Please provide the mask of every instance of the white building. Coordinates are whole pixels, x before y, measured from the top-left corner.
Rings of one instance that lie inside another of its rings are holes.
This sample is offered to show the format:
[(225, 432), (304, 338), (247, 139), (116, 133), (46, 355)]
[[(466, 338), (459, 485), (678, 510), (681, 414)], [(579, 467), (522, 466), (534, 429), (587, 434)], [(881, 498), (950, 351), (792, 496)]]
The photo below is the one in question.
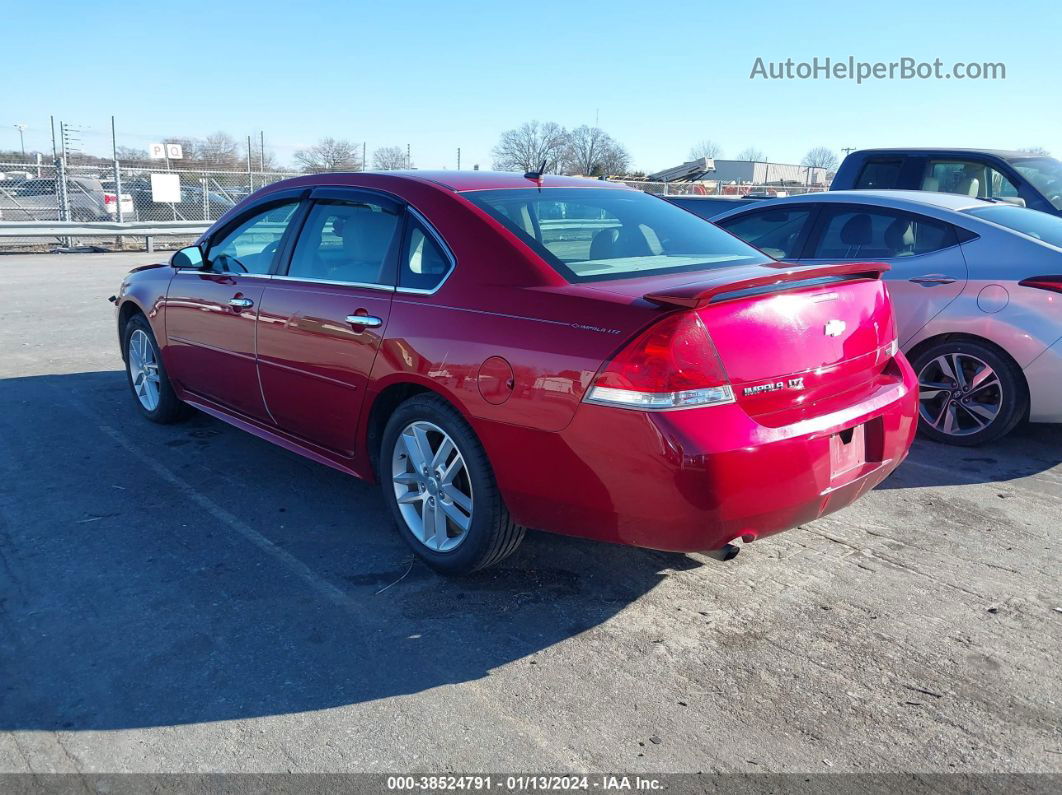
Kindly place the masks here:
[(714, 159), (715, 171), (705, 177), (722, 185), (730, 183), (758, 185), (825, 186), (827, 179), (826, 169), (819, 167), (810, 167), (799, 165), (764, 162)]

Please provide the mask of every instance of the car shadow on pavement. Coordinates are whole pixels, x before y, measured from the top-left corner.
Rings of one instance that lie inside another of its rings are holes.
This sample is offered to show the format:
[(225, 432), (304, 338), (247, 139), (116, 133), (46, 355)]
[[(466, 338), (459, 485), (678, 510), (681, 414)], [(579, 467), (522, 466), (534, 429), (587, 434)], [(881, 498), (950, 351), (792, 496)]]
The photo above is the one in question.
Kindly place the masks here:
[(592, 631), (674, 572), (702, 565), (690, 557), (531, 533), (519, 552), (496, 569), (460, 580), (443, 579), (416, 562), (394, 530), (377, 489), (199, 414), (180, 426), (153, 426), (134, 413), (122, 371), (0, 379), (0, 730), (100, 730), (173, 725), (295, 713), (365, 702), (488, 677), (500, 666), (534, 658), (565, 639)]
[(963, 447), (943, 444), (918, 438), (906, 460), (878, 489), (889, 489), (942, 486), (1009, 481), (1039, 475), (1062, 463), (1062, 425), (1024, 423), (999, 441), (978, 447)]

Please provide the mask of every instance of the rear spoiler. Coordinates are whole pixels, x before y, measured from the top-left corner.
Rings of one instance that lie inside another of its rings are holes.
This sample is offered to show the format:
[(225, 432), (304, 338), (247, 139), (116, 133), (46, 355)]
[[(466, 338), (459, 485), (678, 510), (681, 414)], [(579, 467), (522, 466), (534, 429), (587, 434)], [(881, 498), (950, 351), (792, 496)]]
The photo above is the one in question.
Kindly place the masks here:
[[(878, 279), (890, 267), (883, 263), (846, 263), (799, 266), (783, 263), (775, 265), (747, 266), (723, 269), (712, 275), (707, 274), (701, 279), (644, 295), (644, 299), (662, 306), (673, 306), (692, 308), (704, 306), (719, 296), (760, 287), (767, 287), (788, 283), (797, 283), (825, 277), (844, 277)], [(793, 289), (799, 288), (801, 284), (792, 284)]]

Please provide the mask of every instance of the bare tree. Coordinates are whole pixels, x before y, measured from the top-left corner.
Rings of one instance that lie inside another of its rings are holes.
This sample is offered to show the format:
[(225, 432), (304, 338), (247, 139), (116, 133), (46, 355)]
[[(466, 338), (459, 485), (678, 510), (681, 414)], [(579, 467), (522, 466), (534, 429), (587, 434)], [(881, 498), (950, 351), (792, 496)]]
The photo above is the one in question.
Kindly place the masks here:
[(625, 148), (598, 127), (589, 127), (584, 125), (572, 130), (568, 136), (561, 163), (562, 169), (569, 173), (591, 176), (602, 176), (624, 173), (629, 165), (630, 158)]
[(147, 150), (132, 147), (122, 146), (118, 146), (115, 150), (115, 155), (119, 161), (135, 162), (142, 161), (149, 161), (149, 155)]
[(390, 146), (376, 149), (373, 153), (372, 160), (372, 165), (375, 170), (397, 170), (407, 168), (407, 161), (406, 152), (404, 148), (400, 146)]
[(293, 157), (298, 166), (304, 171), (310, 173), (333, 171), (361, 171), (363, 166), (357, 146), (347, 140), (327, 137), (321, 139), (318, 143), (308, 149), (296, 151)]
[(195, 142), (194, 156), (197, 161), (217, 167), (230, 169), (241, 165), (241, 161), (245, 162), (241, 154), (241, 147), (232, 136), (224, 132), (219, 131), (207, 136), (204, 140)]
[(750, 146), (740, 152), (735, 158), (740, 161), (763, 162), (765, 161), (765, 154), (760, 150), (752, 146)]
[(529, 121), (517, 128), (504, 132), (493, 150), (493, 167), (498, 170), (527, 171), (539, 169), (545, 161), (545, 172), (556, 173), (567, 144), (567, 134), (564, 128), (553, 122)]
[(722, 147), (714, 141), (705, 139), (701, 141), (692, 147), (689, 154), (689, 160), (696, 160), (702, 158), (709, 158), (714, 159), (722, 156)]
[(1044, 157), (1049, 157), (1051, 153), (1046, 148), (1039, 146), (1032, 147), (1026, 147), (1019, 150), (1020, 152), (1032, 155)]
[(832, 171), (836, 169), (839, 163), (838, 157), (832, 150), (827, 147), (818, 146), (811, 149), (805, 154), (800, 164), (807, 167), (821, 168), (827, 171)]

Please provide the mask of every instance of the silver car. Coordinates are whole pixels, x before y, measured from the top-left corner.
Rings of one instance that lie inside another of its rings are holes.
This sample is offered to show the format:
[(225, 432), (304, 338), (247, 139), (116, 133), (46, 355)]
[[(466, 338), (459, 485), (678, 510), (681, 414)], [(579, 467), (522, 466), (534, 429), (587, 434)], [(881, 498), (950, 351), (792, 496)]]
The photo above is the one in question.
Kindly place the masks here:
[(872, 191), (854, 190), (805, 195), (767, 201), (721, 214), (712, 221), (777, 259), (804, 264), (855, 260), (882, 261), (891, 266), (885, 275), (894, 304), (900, 345), (920, 378), (921, 431), (930, 438), (959, 445), (976, 445), (1002, 437), (1024, 418), (1034, 422), (1062, 422), (1062, 218), (1011, 204), (985, 201), (961, 195), (915, 191)]

